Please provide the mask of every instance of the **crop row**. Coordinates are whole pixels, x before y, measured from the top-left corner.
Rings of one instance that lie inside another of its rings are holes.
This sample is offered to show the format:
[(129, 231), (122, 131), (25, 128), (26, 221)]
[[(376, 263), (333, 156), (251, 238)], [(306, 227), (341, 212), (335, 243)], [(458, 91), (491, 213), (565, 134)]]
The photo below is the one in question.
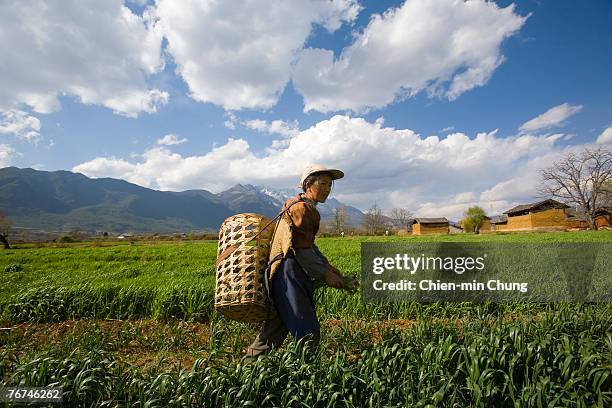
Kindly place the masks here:
[[(13, 350), (6, 349), (1, 357), (0, 372), (4, 385), (39, 386), (60, 385), (65, 391), (65, 404), (77, 406), (295, 406), (306, 407), (367, 406), (559, 406), (610, 406), (612, 402), (612, 316), (565, 308), (561, 313), (544, 315), (543, 319), (531, 321), (474, 318), (461, 327), (425, 321), (416, 323), (404, 331), (389, 329), (376, 344), (357, 350), (342, 337), (323, 336), (322, 351), (314, 356), (308, 355), (301, 346), (292, 342), (285, 347), (251, 364), (240, 364), (221, 349), (214, 349), (204, 358), (196, 361), (192, 368), (165, 371), (143, 370), (128, 365), (103, 348), (90, 350), (85, 353), (64, 355), (40, 354), (21, 362)], [(235, 341), (223, 336), (224, 324), (214, 324), (212, 336), (225, 343)], [(334, 353), (328, 349), (343, 342), (342, 349)]]
[[(115, 285), (111, 284), (98, 286), (86, 284), (65, 287), (61, 286), (52, 286), (44, 288), (35, 288), (15, 295), (5, 302), (0, 304), (2, 320), (14, 322), (57, 322), (70, 319), (94, 318), (109, 319), (137, 319), (151, 317), (161, 320), (178, 319), (192, 321), (209, 321), (213, 315), (214, 282), (209, 278), (196, 284), (183, 282), (157, 287), (151, 287), (135, 285)], [(317, 312), (320, 318), (357, 319), (372, 319), (376, 320), (400, 318), (405, 319), (477, 317), (518, 313), (536, 314), (541, 311), (581, 308), (580, 304), (512, 303), (490, 303), (449, 302), (433, 303), (407, 302), (363, 302), (359, 293), (352, 294), (328, 288), (321, 288), (316, 291)], [(610, 303), (585, 305), (594, 312), (609, 313), (612, 308)]]
[(136, 319), (146, 317), (153, 317), (162, 320), (173, 319), (196, 320), (206, 320), (211, 315), (214, 286), (209, 281), (198, 285), (180, 283), (158, 288), (145, 287), (134, 285), (125, 286), (117, 285), (96, 286), (87, 284), (67, 287), (57, 286), (31, 289), (13, 296), (3, 306), (3, 319), (15, 322), (56, 322), (69, 319), (94, 318)]

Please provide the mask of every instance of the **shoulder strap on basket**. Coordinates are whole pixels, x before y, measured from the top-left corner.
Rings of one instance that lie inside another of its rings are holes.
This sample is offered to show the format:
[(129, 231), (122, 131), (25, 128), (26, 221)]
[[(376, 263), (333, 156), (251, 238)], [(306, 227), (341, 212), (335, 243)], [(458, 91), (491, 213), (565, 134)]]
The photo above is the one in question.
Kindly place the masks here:
[[(275, 217), (276, 222), (277, 226), (280, 221), (280, 217), (290, 209), (293, 205), (298, 203), (299, 202), (305, 202), (305, 201), (300, 194), (298, 199), (291, 203)], [(270, 242), (273, 242), (276, 232), (276, 226), (275, 229), (271, 237)], [(276, 258), (268, 262), (268, 267), (276, 261)]]

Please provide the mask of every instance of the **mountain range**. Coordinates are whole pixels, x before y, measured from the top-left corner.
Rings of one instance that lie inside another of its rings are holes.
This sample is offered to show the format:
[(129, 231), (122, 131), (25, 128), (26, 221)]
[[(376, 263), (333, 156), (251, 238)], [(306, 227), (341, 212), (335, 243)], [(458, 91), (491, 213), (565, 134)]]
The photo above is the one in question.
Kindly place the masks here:
[[(238, 184), (227, 190), (217, 194), (202, 189), (178, 192), (153, 190), (123, 180), (110, 178), (88, 178), (82, 174), (65, 171), (42, 171), (26, 168), (7, 167), (0, 169), (0, 211), (6, 214), (14, 226), (51, 231), (103, 231), (120, 233), (129, 232), (163, 232), (216, 231), (225, 218), (238, 213), (252, 212), (272, 217), (277, 214), (285, 200), (296, 195), (299, 191)], [(334, 209), (345, 205), (331, 197), (325, 203), (317, 205), (323, 219), (332, 217)], [(360, 224), (363, 213), (354, 207), (346, 206), (349, 224)]]

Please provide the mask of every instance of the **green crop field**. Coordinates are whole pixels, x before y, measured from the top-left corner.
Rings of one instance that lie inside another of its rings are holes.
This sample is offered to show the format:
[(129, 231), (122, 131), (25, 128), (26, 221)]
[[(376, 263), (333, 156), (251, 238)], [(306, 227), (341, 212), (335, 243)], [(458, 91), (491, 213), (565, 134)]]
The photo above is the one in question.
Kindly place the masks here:
[[(251, 364), (238, 364), (242, 351), (256, 335), (257, 327), (227, 320), (213, 311), (215, 241), (153, 243), (82, 243), (43, 246), (27, 245), (0, 252), (0, 375), (3, 385), (39, 386), (62, 385), (65, 404), (72, 406), (341, 406), (612, 406), (612, 304), (531, 303), (362, 303), (360, 295), (329, 289), (317, 290), (317, 311), (323, 327), (320, 353), (308, 356), (290, 338), (282, 349)], [(360, 242), (449, 242), (612, 242), (612, 231), (406, 237), (366, 237), (317, 239), (318, 246), (342, 272), (360, 274)]]

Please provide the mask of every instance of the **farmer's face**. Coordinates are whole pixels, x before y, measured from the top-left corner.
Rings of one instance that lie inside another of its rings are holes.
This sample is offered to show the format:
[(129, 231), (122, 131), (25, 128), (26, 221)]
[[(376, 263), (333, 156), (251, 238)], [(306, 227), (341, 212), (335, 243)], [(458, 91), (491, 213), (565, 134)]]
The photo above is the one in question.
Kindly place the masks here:
[(332, 181), (331, 176), (324, 174), (318, 176), (317, 181), (307, 189), (306, 195), (314, 201), (324, 203), (331, 191)]

